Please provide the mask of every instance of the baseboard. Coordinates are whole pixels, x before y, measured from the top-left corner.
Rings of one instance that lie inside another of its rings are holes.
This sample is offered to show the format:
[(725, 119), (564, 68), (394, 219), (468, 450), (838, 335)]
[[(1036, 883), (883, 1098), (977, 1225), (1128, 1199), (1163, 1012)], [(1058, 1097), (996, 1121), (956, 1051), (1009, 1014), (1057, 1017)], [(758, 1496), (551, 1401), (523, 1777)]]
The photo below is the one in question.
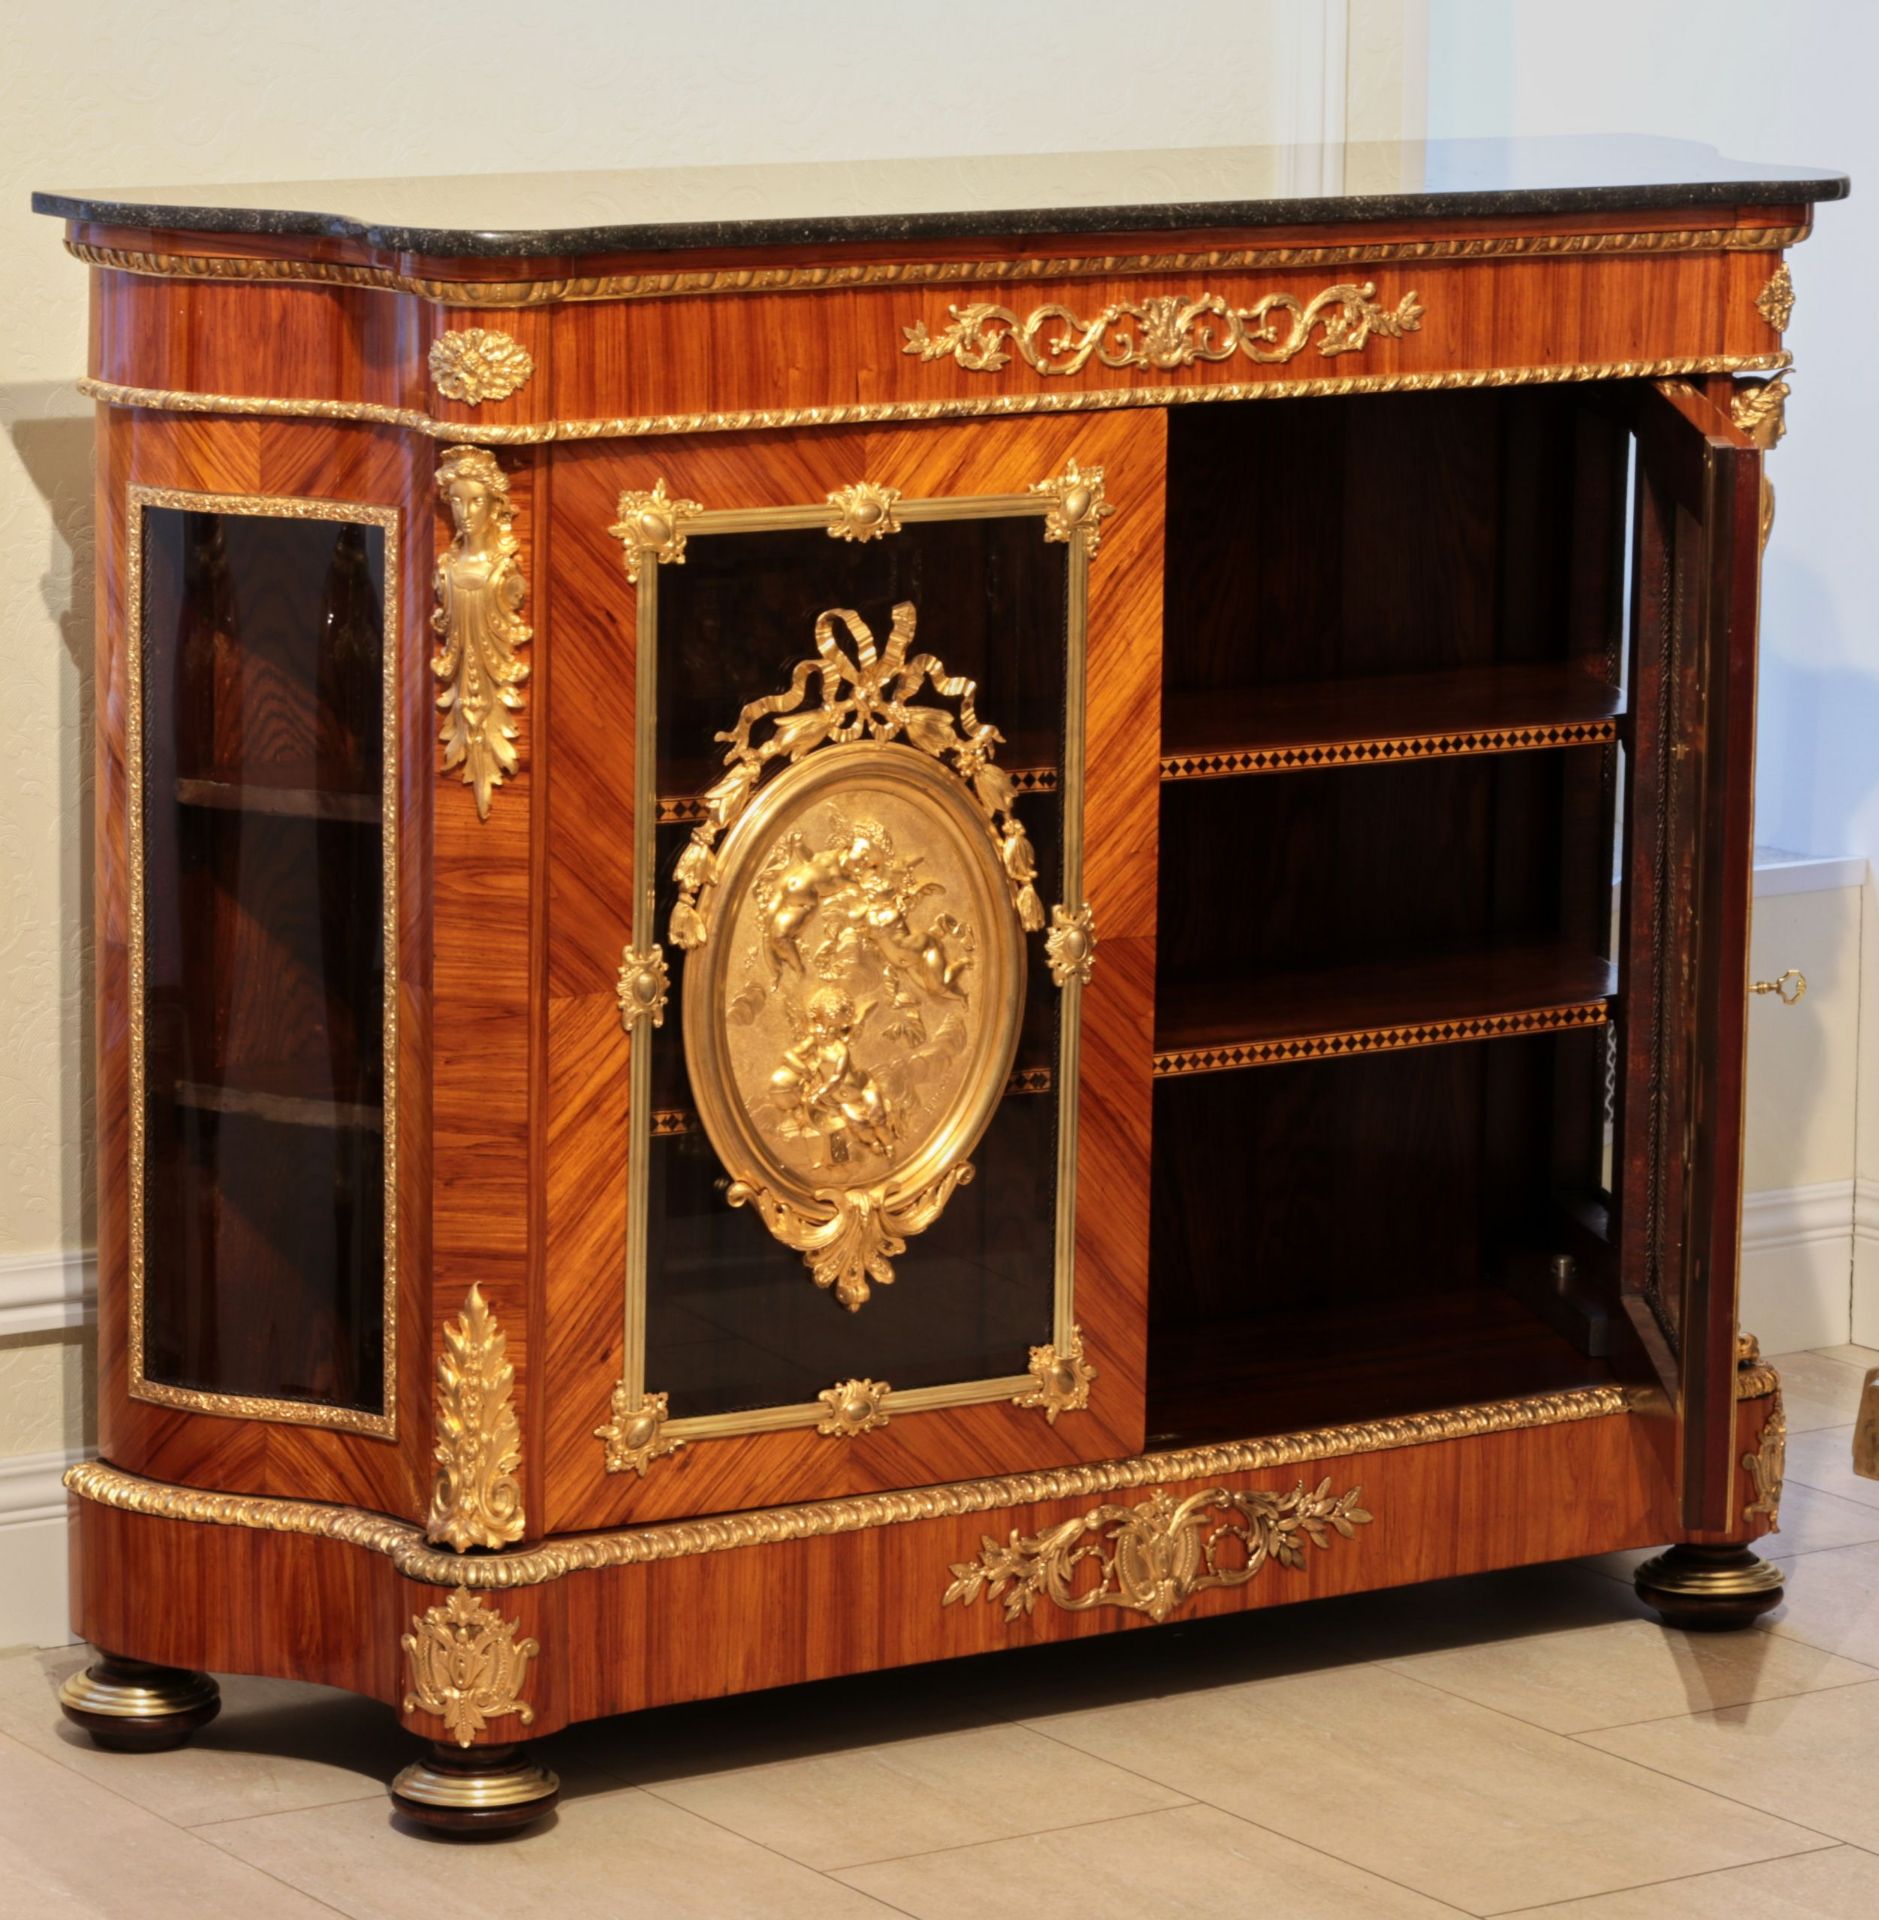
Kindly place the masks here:
[(0, 1335), (47, 1332), (93, 1324), (96, 1316), (96, 1255), (89, 1250), (54, 1251), (40, 1254), (0, 1255)]
[[(1855, 1241), (1855, 1183), (1849, 1180), (1747, 1194), (1744, 1198), (1740, 1266), (1739, 1320), (1769, 1354), (1841, 1344), (1851, 1338)], [(1879, 1267), (1879, 1237), (1876, 1233), (1871, 1256)]]
[(73, 1639), (68, 1623), (67, 1514), (66, 1496), (61, 1483), (65, 1469), (87, 1455), (78, 1451), (35, 1454), (0, 1459), (0, 1647), (62, 1645)]
[(1879, 1180), (1861, 1179), (1855, 1185), (1853, 1235), (1852, 1340), (1859, 1344), (1879, 1349)]

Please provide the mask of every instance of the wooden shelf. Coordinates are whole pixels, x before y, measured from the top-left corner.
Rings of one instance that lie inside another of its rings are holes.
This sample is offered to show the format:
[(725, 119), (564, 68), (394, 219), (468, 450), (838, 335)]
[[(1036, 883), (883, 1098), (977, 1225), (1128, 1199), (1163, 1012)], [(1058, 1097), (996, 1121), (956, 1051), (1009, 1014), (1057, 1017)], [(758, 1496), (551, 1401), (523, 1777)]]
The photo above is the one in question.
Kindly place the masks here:
[(1147, 1436), (1150, 1447), (1183, 1446), (1280, 1434), (1606, 1384), (1613, 1378), (1608, 1362), (1585, 1356), (1510, 1295), (1490, 1285), (1462, 1286), (1439, 1292), (1419, 1290), (1398, 1302), (1366, 1300), (1361, 1308), (1285, 1308), (1240, 1318), (1153, 1329), (1150, 1341)]
[(1424, 960), (1253, 976), (1227, 984), (1165, 984), (1157, 996), (1154, 1073), (1166, 1077), (1333, 1058), (1603, 1025), (1616, 987), (1615, 970), (1606, 960), (1570, 949), (1543, 947), (1469, 953)]
[(255, 814), (297, 817), (376, 825), (382, 820), (382, 803), (377, 794), (351, 793), (321, 789), (282, 788), (179, 777), (175, 781), (175, 798), (179, 805)]
[(1396, 676), (1166, 695), (1162, 715), (1162, 778), (1181, 780), (1395, 763), (1453, 756), (1605, 744), (1617, 739), (1622, 690), (1571, 663), (1505, 665)]
[(381, 1106), (318, 1099), (254, 1088), (176, 1081), (173, 1095), (178, 1106), (204, 1111), (251, 1116), (275, 1122), (338, 1131), (384, 1132), (384, 1114)]

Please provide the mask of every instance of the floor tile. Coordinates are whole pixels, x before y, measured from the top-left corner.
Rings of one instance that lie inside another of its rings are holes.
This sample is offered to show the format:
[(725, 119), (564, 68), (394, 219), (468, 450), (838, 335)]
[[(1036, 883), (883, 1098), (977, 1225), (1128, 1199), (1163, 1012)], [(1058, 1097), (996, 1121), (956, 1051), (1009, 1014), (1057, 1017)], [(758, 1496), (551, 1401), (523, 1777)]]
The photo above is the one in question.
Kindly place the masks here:
[(1787, 1445), (1786, 1478), (1863, 1505), (1879, 1508), (1879, 1481), (1854, 1474), (1851, 1464), (1852, 1423), (1791, 1435)]
[(142, 1920), (329, 1920), (330, 1911), (259, 1868), (236, 1861), (191, 1833), (187, 1833), (0, 1735), (0, 1882), (6, 1911), (32, 1920), (135, 1915)]
[(1555, 1732), (1573, 1733), (1879, 1679), (1879, 1669), (1764, 1633), (1685, 1634), (1642, 1619), (1567, 1632), (1518, 1638), (1417, 1656), (1392, 1664), (1397, 1672)]
[(1177, 1806), (1185, 1796), (1021, 1727), (1001, 1726), (661, 1781), (648, 1789), (658, 1796), (812, 1867), (830, 1869)]
[(1879, 1911), (1879, 1857), (1845, 1845), (1823, 1851), (1526, 1911), (1521, 1920), (1718, 1920), (1721, 1915), (1757, 1920), (1866, 1920)]
[(220, 1679), (223, 1707), (216, 1721), (178, 1750), (152, 1754), (107, 1753), (63, 1718), (55, 1697), (60, 1681), (92, 1657), (84, 1647), (70, 1647), (51, 1652), (24, 1652), (0, 1661), (0, 1733), (179, 1825), (315, 1806), (340, 1800), (377, 1797), (412, 1747), (389, 1710), (374, 1702), (330, 1688), (235, 1676)]
[(1212, 1807), (1189, 1806), (1016, 1839), (985, 1843), (846, 1871), (837, 1876), (921, 1920), (957, 1920), (957, 1915), (1059, 1910), (1059, 1903), (1014, 1892), (1023, 1889), (1075, 1889), (1060, 1907), (1083, 1920), (1216, 1920), (1260, 1910), (1291, 1920), (1437, 1920), (1458, 1910), (1346, 1865), (1319, 1851), (1309, 1830), (1296, 1840), (1259, 1829)]
[(727, 1920), (732, 1916), (780, 1920), (887, 1920), (893, 1909), (638, 1789), (616, 1786), (565, 1797), (553, 1818), (498, 1843), (468, 1845), (395, 1825), (384, 1801), (241, 1820), (195, 1830), (236, 1858), (257, 1862), (353, 1920), (409, 1920), (413, 1914), (499, 1914), (505, 1920)]
[(1583, 1735), (1586, 1745), (1633, 1760), (1670, 1776), (1859, 1846), (1879, 1847), (1879, 1775), (1873, 1763), (1879, 1752), (1879, 1682)]
[(1277, 1832), (1301, 1835), (1346, 1862), (1476, 1913), (1576, 1897), (1814, 1848), (1820, 1836), (1741, 1807), (1380, 1668), (1356, 1668), (1055, 1717), (1035, 1723), (1043, 1731)]
[(1879, 1667), (1879, 1545), (1866, 1545), (1806, 1555), (1786, 1564), (1787, 1584), (1783, 1609), (1767, 1620), (1766, 1631)]
[(1798, 1352), (1773, 1357), (1772, 1362), (1780, 1374), (1785, 1412), (1791, 1434), (1850, 1423), (1856, 1418), (1864, 1375), (1863, 1366), (1838, 1360), (1818, 1352)]
[(1879, 1366), (1879, 1349), (1857, 1344), (1841, 1344), (1812, 1350), (1822, 1357), (1858, 1367), (1863, 1370)]
[(1780, 1531), (1757, 1539), (1754, 1550), (1765, 1558), (1788, 1560), (1798, 1555), (1879, 1540), (1879, 1508), (1816, 1489), (1789, 1477), (1785, 1484), (1779, 1510)]

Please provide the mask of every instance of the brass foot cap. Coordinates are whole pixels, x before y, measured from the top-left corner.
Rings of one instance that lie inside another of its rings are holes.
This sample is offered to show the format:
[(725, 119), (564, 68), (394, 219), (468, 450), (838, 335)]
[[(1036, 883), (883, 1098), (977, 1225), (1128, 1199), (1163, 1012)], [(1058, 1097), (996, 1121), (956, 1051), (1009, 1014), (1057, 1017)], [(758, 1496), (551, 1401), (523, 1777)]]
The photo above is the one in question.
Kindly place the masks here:
[(149, 1664), (106, 1654), (90, 1666), (66, 1679), (58, 1695), (62, 1712), (101, 1746), (120, 1751), (157, 1751), (175, 1747), (216, 1718), (220, 1708), (219, 1691), (213, 1679), (201, 1672)]
[(527, 1825), (550, 1812), (559, 1798), (558, 1776), (516, 1746), (460, 1750), (439, 1747), (402, 1769), (391, 1785), (391, 1796), (396, 1810), (408, 1819), (437, 1830), (459, 1834), (506, 1831)]
[(1694, 1630), (1726, 1630), (1747, 1625), (1780, 1603), (1785, 1578), (1779, 1564), (1763, 1560), (1743, 1545), (1685, 1545), (1675, 1547), (1643, 1564), (1635, 1576), (1636, 1591), (1671, 1625)]

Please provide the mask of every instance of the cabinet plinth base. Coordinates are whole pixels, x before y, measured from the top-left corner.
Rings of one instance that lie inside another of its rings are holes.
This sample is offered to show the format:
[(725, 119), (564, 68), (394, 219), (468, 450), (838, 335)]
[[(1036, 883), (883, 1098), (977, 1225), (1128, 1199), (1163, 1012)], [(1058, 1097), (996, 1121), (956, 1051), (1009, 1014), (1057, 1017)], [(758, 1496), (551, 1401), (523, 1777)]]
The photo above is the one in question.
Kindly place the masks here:
[(1669, 1625), (1688, 1630), (1730, 1630), (1745, 1627), (1781, 1602), (1785, 1575), (1777, 1564), (1759, 1558), (1746, 1545), (1676, 1545), (1642, 1565), (1634, 1576), (1637, 1592)]
[(389, 1788), (395, 1809), (405, 1818), (438, 1831), (461, 1835), (506, 1832), (531, 1824), (553, 1810), (559, 1796), (559, 1778), (517, 1745), (463, 1748), (435, 1742), (428, 1754), (403, 1768)]
[(216, 1718), (220, 1708), (219, 1689), (206, 1673), (146, 1663), (103, 1652), (93, 1664), (68, 1678), (58, 1693), (62, 1712), (100, 1746), (114, 1751), (153, 1752), (177, 1747)]

